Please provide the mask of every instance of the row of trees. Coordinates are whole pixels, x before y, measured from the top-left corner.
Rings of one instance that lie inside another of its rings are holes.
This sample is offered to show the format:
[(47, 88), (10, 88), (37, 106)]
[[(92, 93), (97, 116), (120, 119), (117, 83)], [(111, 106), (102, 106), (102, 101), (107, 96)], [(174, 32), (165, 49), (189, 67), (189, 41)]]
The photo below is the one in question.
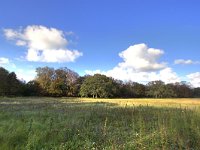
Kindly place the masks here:
[(81, 77), (75, 72), (67, 68), (63, 68), (57, 69), (46, 67), (36, 69), (37, 75), (35, 79), (27, 83), (18, 80), (14, 72), (9, 73), (6, 69), (0, 67), (0, 96), (58, 96), (79, 97), (108, 98), (112, 98), (116, 97), (127, 98), (136, 97), (140, 98), (144, 97), (159, 98), (177, 98), (196, 97), (200, 97), (200, 88), (191, 88), (188, 83), (183, 82), (172, 84), (166, 84), (161, 81), (152, 81), (145, 85), (135, 82), (125, 82), (108, 77), (104, 75), (98, 74), (91, 76), (85, 76)]

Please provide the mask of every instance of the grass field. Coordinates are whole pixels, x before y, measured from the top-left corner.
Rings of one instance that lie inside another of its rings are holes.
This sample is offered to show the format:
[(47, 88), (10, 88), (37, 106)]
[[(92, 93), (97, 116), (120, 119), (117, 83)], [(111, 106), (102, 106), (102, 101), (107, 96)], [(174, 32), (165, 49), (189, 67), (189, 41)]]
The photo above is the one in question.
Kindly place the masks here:
[(200, 147), (200, 99), (97, 99), (75, 98), (41, 98), (0, 98), (0, 149), (4, 150), (9, 149), (13, 150), (17, 149), (21, 150), (26, 149), (32, 149), (36, 150), (47, 149), (63, 150), (68, 149), (72, 150), (95, 149), (129, 149), (148, 149), (152, 150), (163, 149), (191, 149), (198, 150)]

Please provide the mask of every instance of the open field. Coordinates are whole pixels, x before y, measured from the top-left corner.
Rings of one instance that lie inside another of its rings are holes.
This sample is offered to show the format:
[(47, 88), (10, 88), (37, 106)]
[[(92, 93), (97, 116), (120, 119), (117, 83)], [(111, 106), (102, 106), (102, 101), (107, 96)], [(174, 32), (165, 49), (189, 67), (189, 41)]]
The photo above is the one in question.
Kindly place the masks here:
[[(146, 106), (163, 107), (176, 107), (174, 108), (181, 107), (186, 107), (191, 109), (198, 108), (200, 107), (200, 98), (196, 98), (188, 99), (190, 98), (174, 99), (149, 99), (145, 98), (141, 99), (98, 99), (86, 98), (82, 98), (78, 100), (81, 102), (85, 102), (83, 103), (92, 102), (103, 102), (115, 104), (118, 106), (139, 106), (141, 105)], [(62, 101), (65, 102), (65, 100)]]
[(97, 99), (75, 98), (28, 98), (0, 98), (0, 149), (57, 149), (109, 149), (165, 149), (199, 149), (200, 145), (200, 99)]

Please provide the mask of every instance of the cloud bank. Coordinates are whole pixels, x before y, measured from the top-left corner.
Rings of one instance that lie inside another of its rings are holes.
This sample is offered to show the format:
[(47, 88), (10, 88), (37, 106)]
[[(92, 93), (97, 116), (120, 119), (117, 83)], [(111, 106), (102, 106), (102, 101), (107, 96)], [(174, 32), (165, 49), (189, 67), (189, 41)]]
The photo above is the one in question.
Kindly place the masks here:
[(66, 48), (66, 47), (68, 43), (67, 39), (64, 36), (64, 32), (60, 30), (53, 28), (48, 28), (44, 26), (40, 26), (35, 25), (31, 26), (27, 26), (26, 28), (21, 28), (17, 30), (11, 29), (4, 29), (4, 33), (5, 37), (9, 40), (13, 40), (17, 46), (24, 46), (28, 48), (27, 51), (26, 58), (28, 61), (41, 62), (60, 62), (58, 63), (65, 62), (74, 62), (78, 57), (82, 56), (82, 53), (77, 50), (71, 50)]
[(87, 70), (85, 71), (86, 73), (91, 75), (97, 73), (105, 74), (106, 75), (114, 78), (117, 79), (125, 81), (129, 81), (129, 80), (142, 83), (146, 83), (155, 80), (161, 80), (165, 82), (166, 83), (171, 83), (180, 82), (180, 78), (177, 75), (172, 69), (172, 68), (168, 67), (166, 62), (161, 62), (159, 61), (160, 57), (164, 54), (163, 50), (153, 48), (149, 48), (146, 44), (142, 43), (143, 44), (138, 44), (130, 46), (130, 47), (123, 51), (119, 53), (119, 55), (123, 60), (122, 62), (118, 63), (118, 65), (112, 69), (107, 71), (95, 70), (96, 71)]

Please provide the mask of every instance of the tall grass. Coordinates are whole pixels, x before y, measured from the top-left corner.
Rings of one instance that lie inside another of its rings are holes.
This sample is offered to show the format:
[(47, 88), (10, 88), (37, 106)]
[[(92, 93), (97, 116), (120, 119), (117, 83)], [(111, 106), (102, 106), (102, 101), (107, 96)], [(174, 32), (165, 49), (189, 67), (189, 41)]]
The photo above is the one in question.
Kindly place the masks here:
[[(72, 150), (83, 149), (152, 149), (199, 149), (200, 145), (200, 110), (198, 100), (166, 100), (166, 104), (163, 100), (159, 100), (155, 103), (156, 100), (107, 100), (100, 99), (94, 100), (89, 99), (41, 98), (0, 98), (0, 149), (4, 150), (9, 149), (15, 150), (16, 149), (56, 149), (63, 150), (68, 149)], [(173, 107), (169, 107), (168, 101), (169, 102), (175, 101)]]

